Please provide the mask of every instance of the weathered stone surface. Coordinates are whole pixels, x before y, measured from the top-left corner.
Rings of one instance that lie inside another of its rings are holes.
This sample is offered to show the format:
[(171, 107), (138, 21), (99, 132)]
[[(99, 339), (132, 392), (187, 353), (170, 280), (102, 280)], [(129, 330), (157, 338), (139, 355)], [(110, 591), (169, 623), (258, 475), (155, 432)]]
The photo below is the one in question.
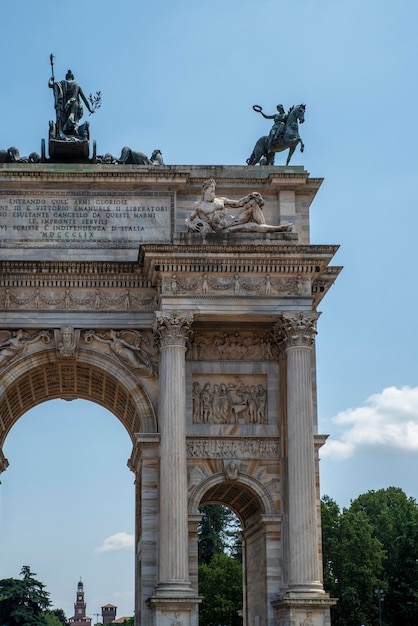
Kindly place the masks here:
[[(298, 624), (311, 612), (315, 626), (328, 625), (331, 601), (322, 589), (318, 508), (318, 451), (326, 438), (316, 433), (314, 325), (320, 303), (341, 269), (330, 264), (338, 246), (309, 244), (309, 207), (321, 183), (299, 167), (135, 166), (1, 163), (0, 178), (0, 472), (9, 465), (1, 450), (11, 426), (30, 408), (50, 398), (86, 398), (105, 406), (118, 417), (131, 437), (133, 447), (129, 465), (136, 478), (136, 616), (138, 624), (197, 625), (197, 528), (200, 504), (222, 501), (239, 515), (242, 524), (246, 568), (244, 574), (245, 624)], [(220, 196), (239, 199), (256, 192), (264, 199), (263, 212), (267, 225), (293, 223), (293, 232), (187, 233), (186, 221), (207, 178), (215, 178)]]

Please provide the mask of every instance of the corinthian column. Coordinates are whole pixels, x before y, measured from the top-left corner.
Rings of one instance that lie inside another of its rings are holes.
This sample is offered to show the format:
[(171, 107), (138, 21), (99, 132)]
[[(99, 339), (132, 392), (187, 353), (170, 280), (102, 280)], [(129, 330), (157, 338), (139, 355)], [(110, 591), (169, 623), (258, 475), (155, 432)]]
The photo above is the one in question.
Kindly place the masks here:
[(281, 316), (281, 337), (287, 360), (287, 431), (288, 453), (287, 497), (288, 501), (288, 583), (290, 592), (304, 593), (322, 591), (318, 546), (318, 535), (315, 473), (314, 422), (311, 373), (312, 369), (312, 352), (316, 330), (317, 313), (286, 313)]
[(185, 362), (186, 342), (191, 331), (192, 314), (184, 314), (156, 312), (156, 319), (154, 330), (159, 337), (160, 349), (159, 390), (159, 429), (161, 437), (160, 450), (160, 494), (159, 539), (159, 580), (156, 592), (157, 597), (190, 595), (191, 591), (188, 566), (188, 526), (187, 493), (186, 421), (185, 412), (186, 399), (185, 382)]

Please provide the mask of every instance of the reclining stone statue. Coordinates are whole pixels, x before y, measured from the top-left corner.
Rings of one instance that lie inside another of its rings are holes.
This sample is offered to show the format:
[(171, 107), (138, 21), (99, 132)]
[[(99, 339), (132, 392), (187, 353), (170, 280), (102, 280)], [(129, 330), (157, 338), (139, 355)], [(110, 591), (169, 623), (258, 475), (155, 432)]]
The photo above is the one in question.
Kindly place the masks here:
[[(188, 230), (201, 233), (238, 232), (257, 232), (261, 233), (272, 232), (290, 232), (293, 228), (293, 224), (279, 225), (267, 225), (263, 212), (264, 200), (258, 192), (253, 192), (236, 201), (223, 197), (215, 197), (216, 182), (211, 178), (203, 182), (201, 199), (196, 202), (190, 216), (186, 221)], [(230, 215), (226, 214), (226, 208), (238, 208), (237, 215)]]

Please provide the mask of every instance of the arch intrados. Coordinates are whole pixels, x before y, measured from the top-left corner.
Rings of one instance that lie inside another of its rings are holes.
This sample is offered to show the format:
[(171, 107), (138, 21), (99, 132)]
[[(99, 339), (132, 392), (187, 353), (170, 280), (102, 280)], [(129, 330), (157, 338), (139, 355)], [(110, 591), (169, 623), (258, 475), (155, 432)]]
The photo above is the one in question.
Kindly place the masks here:
[(189, 514), (197, 514), (199, 506), (206, 504), (221, 504), (227, 506), (236, 514), (244, 529), (250, 520), (263, 514), (270, 514), (275, 512), (273, 502), (271, 496), (262, 484), (253, 478), (249, 476), (240, 475), (237, 479), (231, 480), (227, 480), (223, 474), (218, 474), (209, 478), (196, 488), (192, 494), (189, 501)]
[(156, 432), (156, 420), (151, 402), (141, 383), (124, 367), (106, 360), (105, 367), (101, 366), (97, 355), (79, 355), (77, 359), (66, 360), (50, 359), (51, 353), (44, 352), (26, 359), (21, 359), (3, 375), (1, 383), (0, 410), (0, 449), (11, 428), (21, 416), (35, 406), (52, 399), (72, 400), (77, 398), (92, 401), (104, 407), (117, 417), (126, 429), (133, 443), (136, 439), (135, 434), (142, 432)]

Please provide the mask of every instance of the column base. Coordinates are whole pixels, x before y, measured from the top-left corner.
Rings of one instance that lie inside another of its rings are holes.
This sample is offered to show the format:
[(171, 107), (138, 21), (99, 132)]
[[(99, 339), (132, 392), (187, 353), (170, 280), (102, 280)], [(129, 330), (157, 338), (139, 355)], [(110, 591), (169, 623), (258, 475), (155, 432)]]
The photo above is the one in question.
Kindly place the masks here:
[(302, 624), (311, 624), (317, 626), (331, 626), (330, 607), (337, 603), (337, 599), (330, 598), (329, 595), (322, 591), (322, 597), (302, 597), (299, 593), (299, 597), (285, 595), (272, 602), (275, 613), (275, 624), (278, 626), (299, 626)]
[(183, 581), (164, 581), (159, 583), (155, 589), (155, 594), (151, 597), (160, 598), (171, 598), (176, 597), (180, 598), (185, 597), (189, 598), (194, 596), (195, 593), (191, 585), (190, 581), (187, 580)]
[(168, 626), (198, 626), (198, 605), (203, 599), (191, 593), (187, 596), (180, 597), (176, 595), (171, 597), (167, 595), (163, 597), (157, 594), (156, 589), (156, 595), (152, 596), (147, 599), (147, 604), (153, 611), (153, 626), (159, 626), (162, 624)]
[(322, 583), (318, 581), (313, 582), (302, 582), (290, 585), (279, 594), (279, 598), (288, 598), (311, 597), (322, 597), (327, 596), (326, 592), (324, 591)]

